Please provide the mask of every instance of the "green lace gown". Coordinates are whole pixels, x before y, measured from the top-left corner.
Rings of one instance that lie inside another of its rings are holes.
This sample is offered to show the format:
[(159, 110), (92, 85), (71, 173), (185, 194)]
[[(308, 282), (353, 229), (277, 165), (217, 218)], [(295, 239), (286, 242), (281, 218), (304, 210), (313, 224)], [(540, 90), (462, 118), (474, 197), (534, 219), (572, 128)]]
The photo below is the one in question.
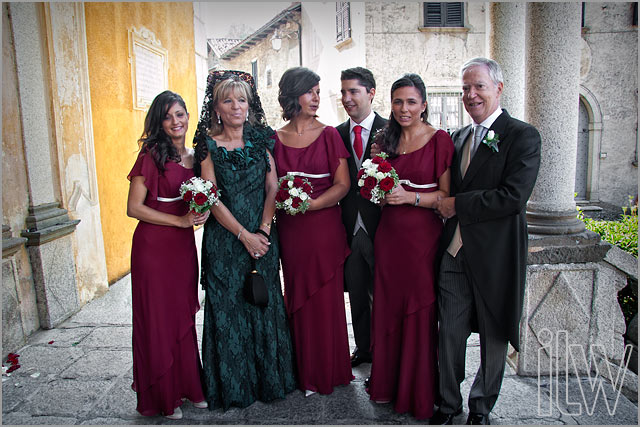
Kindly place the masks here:
[[(242, 243), (229, 231), (220, 225), (212, 215), (205, 225), (202, 247), (202, 285), (206, 292), (202, 353), (205, 396), (210, 409), (248, 406), (257, 400), (265, 402), (282, 398), (296, 388), (290, 336), (279, 277), (279, 248), (275, 223), (271, 230), (271, 246), (266, 255), (256, 261), (257, 270), (263, 275), (269, 291), (269, 305), (263, 309), (245, 302), (242, 292), (244, 278), (250, 270), (250, 257)], [(261, 222), (265, 195), (265, 175), (269, 169), (267, 150), (272, 150), (274, 142), (272, 129), (255, 129), (245, 126), (244, 134), (245, 148), (229, 151), (217, 145), (211, 138), (207, 138), (207, 147), (214, 165), (217, 184), (221, 191), (221, 200), (239, 222), (249, 231), (258, 229)]]

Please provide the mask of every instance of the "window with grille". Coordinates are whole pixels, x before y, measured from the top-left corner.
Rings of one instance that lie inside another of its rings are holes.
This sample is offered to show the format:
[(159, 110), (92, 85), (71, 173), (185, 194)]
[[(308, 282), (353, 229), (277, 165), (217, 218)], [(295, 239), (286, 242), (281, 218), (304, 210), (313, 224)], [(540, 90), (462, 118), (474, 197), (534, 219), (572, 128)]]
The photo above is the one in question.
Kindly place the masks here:
[(428, 94), (428, 103), (429, 115), (428, 120), (433, 126), (451, 133), (463, 126), (463, 115), (462, 92), (436, 92)]
[(272, 87), (272, 71), (270, 67), (266, 70), (266, 86), (268, 87)]
[(251, 73), (255, 82), (256, 90), (258, 89), (258, 65), (257, 60), (255, 60), (251, 62)]
[(336, 2), (336, 42), (341, 42), (350, 38), (351, 37), (350, 14), (350, 2)]
[(424, 11), (424, 27), (464, 27), (464, 11), (462, 2), (444, 2), (440, 3), (428, 2), (423, 3)]

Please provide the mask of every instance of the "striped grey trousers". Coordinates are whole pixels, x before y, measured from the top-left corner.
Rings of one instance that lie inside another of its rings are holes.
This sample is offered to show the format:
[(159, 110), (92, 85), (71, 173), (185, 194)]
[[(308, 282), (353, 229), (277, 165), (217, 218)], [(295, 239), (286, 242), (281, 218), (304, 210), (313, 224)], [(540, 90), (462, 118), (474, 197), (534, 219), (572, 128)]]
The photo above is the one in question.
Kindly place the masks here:
[(455, 258), (445, 251), (441, 262), (438, 282), (439, 358), (439, 389), (442, 400), (440, 411), (448, 414), (456, 412), (462, 405), (460, 386), (465, 376), (465, 364), (466, 342), (473, 329), (480, 333), (481, 362), (469, 394), (469, 411), (489, 415), (498, 397), (503, 377), (507, 350), (507, 340), (498, 333), (496, 327), (497, 323), (488, 311), (477, 289), (482, 284), (473, 284), (470, 274), (463, 245)]

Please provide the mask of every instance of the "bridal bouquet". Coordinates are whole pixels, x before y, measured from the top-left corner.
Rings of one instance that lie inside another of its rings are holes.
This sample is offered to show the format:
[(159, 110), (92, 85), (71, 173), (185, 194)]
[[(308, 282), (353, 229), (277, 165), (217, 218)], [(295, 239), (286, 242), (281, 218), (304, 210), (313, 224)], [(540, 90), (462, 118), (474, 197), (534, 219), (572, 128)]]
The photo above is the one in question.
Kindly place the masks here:
[(371, 159), (367, 159), (363, 162), (362, 167), (359, 171), (357, 177), (360, 190), (360, 195), (366, 199), (376, 204), (380, 203), (386, 194), (390, 193), (399, 183), (399, 179), (396, 171), (387, 160), (388, 154), (381, 152)]
[(276, 208), (284, 210), (287, 214), (294, 215), (305, 212), (308, 208), (310, 204), (309, 199), (312, 191), (312, 187), (308, 180), (300, 177), (288, 174), (279, 179), (279, 188), (276, 197)]
[(205, 213), (212, 205), (217, 205), (219, 201), (220, 191), (213, 182), (197, 177), (193, 177), (190, 179), (182, 183), (179, 189), (180, 194), (182, 198), (189, 206), (190, 210), (199, 213)]

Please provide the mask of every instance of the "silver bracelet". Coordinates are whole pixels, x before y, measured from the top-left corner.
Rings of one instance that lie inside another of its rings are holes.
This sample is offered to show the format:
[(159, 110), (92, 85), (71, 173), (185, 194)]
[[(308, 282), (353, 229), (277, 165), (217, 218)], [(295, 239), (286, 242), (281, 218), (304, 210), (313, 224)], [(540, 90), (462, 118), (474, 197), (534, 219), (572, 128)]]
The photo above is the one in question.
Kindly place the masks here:
[(414, 206), (418, 206), (420, 201), (420, 193), (418, 192), (416, 192), (416, 196)]
[(243, 230), (245, 229), (241, 228), (237, 236), (238, 241), (239, 240)]

